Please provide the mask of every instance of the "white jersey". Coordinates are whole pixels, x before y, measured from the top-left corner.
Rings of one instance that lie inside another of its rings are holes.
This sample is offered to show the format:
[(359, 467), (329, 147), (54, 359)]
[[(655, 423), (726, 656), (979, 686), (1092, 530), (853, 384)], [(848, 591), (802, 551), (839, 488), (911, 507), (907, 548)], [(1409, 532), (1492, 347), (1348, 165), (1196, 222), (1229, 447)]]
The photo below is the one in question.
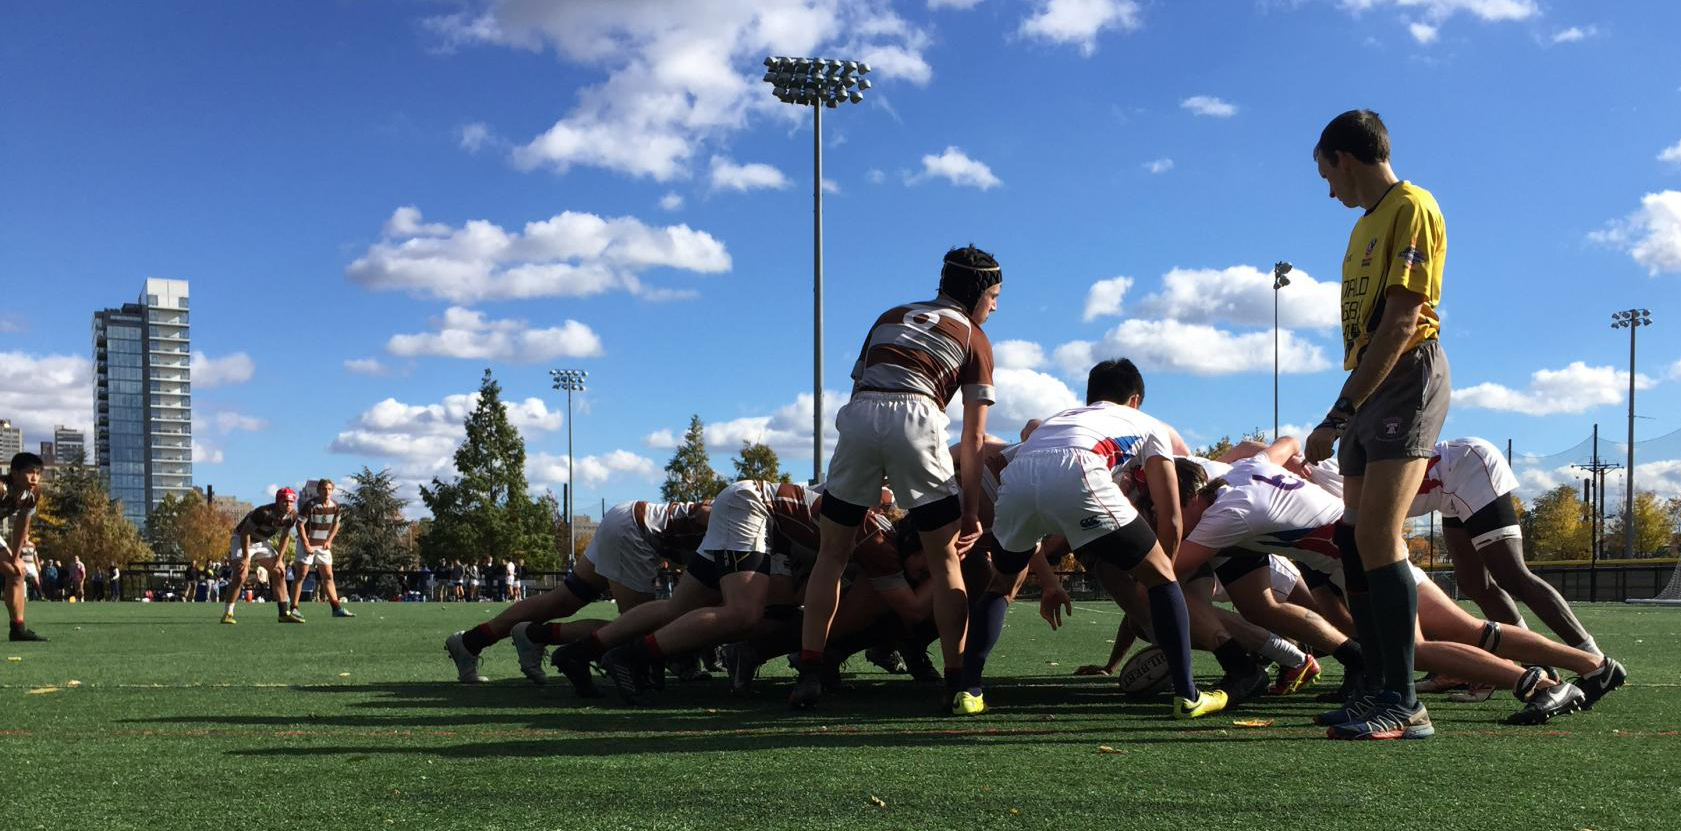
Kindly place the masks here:
[(1174, 458), (1170, 428), (1163, 422), (1137, 409), (1110, 402), (1101, 402), (1065, 410), (1044, 421), (1017, 450), (1017, 457), (1042, 450), (1065, 449), (1085, 450), (1102, 457), (1115, 480), (1120, 481), (1145, 460), (1154, 457)]
[(1189, 455), (1184, 457), (1202, 467), (1205, 473), (1206, 480), (1210, 481), (1227, 476), (1233, 465), (1196, 455)]
[(1342, 476), (1336, 459), (1332, 457), (1316, 463), (1307, 464), (1303, 466), (1309, 481), (1326, 491), (1339, 500), (1343, 498), (1344, 488)]
[(1518, 481), (1502, 453), (1492, 443), (1479, 438), (1470, 437), (1446, 440), (1438, 443), (1430, 460), (1418, 494), (1410, 507), (1408, 516), (1421, 516), (1437, 510), (1447, 517), (1463, 521), (1498, 498), (1517, 490)]
[(1310, 568), (1335, 576), (1340, 569), (1340, 555), (1332, 537), (1335, 523), (1343, 516), (1342, 502), (1270, 461), (1264, 453), (1234, 463), (1226, 478), (1230, 487), (1222, 490), (1184, 539), (1217, 551), (1238, 547), (1266, 554), (1276, 554), (1293, 559)]

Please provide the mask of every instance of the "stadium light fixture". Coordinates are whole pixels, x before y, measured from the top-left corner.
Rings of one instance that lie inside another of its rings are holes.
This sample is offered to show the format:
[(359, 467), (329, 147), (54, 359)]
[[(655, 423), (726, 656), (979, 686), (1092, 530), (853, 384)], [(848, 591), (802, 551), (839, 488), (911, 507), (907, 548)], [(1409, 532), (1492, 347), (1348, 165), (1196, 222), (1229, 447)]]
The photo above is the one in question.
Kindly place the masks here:
[(1634, 447), (1635, 437), (1636, 331), (1639, 327), (1653, 325), (1649, 309), (1635, 308), (1612, 313), (1612, 328), (1628, 328), (1630, 336), (1627, 455), (1625, 474), (1625, 557), (1634, 557), (1637, 519), (1634, 508), (1635, 494), (1634, 474), (1635, 470)]
[(822, 482), (823, 446), (823, 377), (822, 160), (821, 129), (823, 108), (835, 109), (842, 103), (858, 104), (863, 100), (863, 92), (871, 87), (871, 81), (864, 77), (872, 70), (868, 64), (860, 61), (825, 58), (770, 56), (762, 61), (766, 69), (762, 80), (771, 85), (773, 96), (784, 103), (813, 107), (813, 152), (814, 164), (813, 197), (814, 210), (813, 221), (814, 359), (813, 370), (813, 464), (812, 485)]
[(1279, 291), (1291, 282), (1287, 276), (1293, 268), (1291, 262), (1281, 261), (1275, 264), (1273, 272), (1274, 279), (1273, 286), (1275, 302), (1274, 315), (1274, 333), (1275, 337), (1273, 382), (1274, 404), (1274, 426), (1273, 441), (1279, 440), (1279, 364), (1280, 342), (1279, 307)]
[(554, 389), (567, 391), (567, 413), (566, 417), (568, 452), (568, 479), (567, 483), (565, 513), (568, 525), (568, 549), (565, 562), (569, 565), (575, 554), (575, 517), (573, 508), (575, 501), (573, 441), (572, 421), (573, 423), (572, 393), (585, 391), (588, 371), (575, 369), (550, 369)]

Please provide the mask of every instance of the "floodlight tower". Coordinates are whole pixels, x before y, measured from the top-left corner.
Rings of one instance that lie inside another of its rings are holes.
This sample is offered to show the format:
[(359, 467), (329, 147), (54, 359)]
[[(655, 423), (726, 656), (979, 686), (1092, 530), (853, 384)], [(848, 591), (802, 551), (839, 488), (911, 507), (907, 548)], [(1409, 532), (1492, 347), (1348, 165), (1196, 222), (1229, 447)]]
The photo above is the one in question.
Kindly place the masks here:
[(862, 76), (870, 72), (868, 64), (855, 61), (817, 58), (765, 57), (763, 62), (766, 68), (763, 80), (773, 85), (773, 96), (785, 103), (812, 107), (814, 160), (813, 203), (814, 374), (813, 463), (812, 485), (822, 481), (823, 389), (822, 175), (821, 113), (824, 107), (835, 108), (842, 102), (855, 103), (862, 102), (862, 91), (870, 88), (870, 81)]
[(1627, 328), (1630, 333), (1630, 352), (1628, 408), (1627, 464), (1625, 471), (1625, 557), (1634, 557), (1636, 520), (1634, 508), (1635, 493), (1634, 488), (1635, 364), (1636, 330), (1641, 326), (1651, 326), (1652, 322), (1649, 309), (1637, 308), (1612, 313), (1612, 329)]
[(585, 391), (585, 381), (588, 371), (575, 369), (551, 369), (550, 373), (553, 380), (553, 389), (567, 391), (567, 414), (566, 418), (568, 449), (568, 478), (565, 510), (568, 526), (568, 550), (566, 554), (566, 563), (570, 564), (575, 554), (575, 519), (573, 506), (575, 501), (573, 443), (572, 423), (573, 419), (572, 400), (572, 393)]
[(1280, 338), (1279, 333), (1279, 291), (1291, 282), (1286, 275), (1293, 269), (1292, 264), (1286, 261), (1276, 263), (1273, 272), (1274, 279), (1273, 286), (1275, 302), (1274, 315), (1274, 363), (1273, 382), (1274, 404), (1274, 432), (1272, 437), (1275, 442), (1279, 439), (1279, 365)]

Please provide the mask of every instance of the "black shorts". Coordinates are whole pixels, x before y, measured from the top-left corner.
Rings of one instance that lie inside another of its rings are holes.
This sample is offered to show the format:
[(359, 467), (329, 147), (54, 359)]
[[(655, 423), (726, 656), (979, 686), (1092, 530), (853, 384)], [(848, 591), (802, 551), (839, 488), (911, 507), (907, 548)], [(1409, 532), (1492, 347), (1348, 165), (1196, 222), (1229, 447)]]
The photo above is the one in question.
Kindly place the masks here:
[(1302, 574), (1304, 583), (1310, 591), (1329, 586), (1334, 592), (1338, 589), (1329, 574), (1297, 564)]
[(712, 551), (692, 553), (686, 563), (687, 572), (711, 589), (719, 589), (722, 577), (731, 574), (744, 572), (769, 573), (769, 557), (761, 552)]
[(1337, 459), (1343, 476), (1362, 476), (1368, 462), (1431, 457), (1448, 410), (1451, 379), (1447, 360), (1438, 339), (1432, 338), (1402, 354), (1389, 374), (1360, 406), (1346, 426), (1339, 444)]
[(1220, 551), (1218, 556), (1226, 559), (1214, 568), (1214, 572), (1229, 593), (1231, 587), (1254, 570), (1267, 568), (1269, 564), (1268, 555), (1239, 548), (1228, 548)]
[(1509, 493), (1496, 498), (1463, 521), (1456, 518), (1443, 517), (1442, 528), (1463, 528), (1472, 539), (1473, 545), (1478, 550), (1495, 541), (1510, 538), (1521, 539), (1521, 528), (1514, 495)]
[(1158, 538), (1147, 522), (1141, 515), (1128, 524), (1088, 542), (1075, 552), (1078, 559), (1083, 563), (1088, 563), (1095, 559), (1128, 571), (1135, 567), (1145, 559), (1153, 547), (1158, 544)]

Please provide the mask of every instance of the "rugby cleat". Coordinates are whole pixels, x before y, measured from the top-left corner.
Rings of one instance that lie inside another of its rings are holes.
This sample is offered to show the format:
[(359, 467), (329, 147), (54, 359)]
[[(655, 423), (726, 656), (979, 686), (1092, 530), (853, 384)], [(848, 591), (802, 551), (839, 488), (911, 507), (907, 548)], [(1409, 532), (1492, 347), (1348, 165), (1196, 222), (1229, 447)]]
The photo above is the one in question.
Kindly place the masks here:
[(1349, 697), (1343, 707), (1318, 714), (1314, 718), (1315, 723), (1324, 726), (1334, 726), (1362, 720), (1375, 704), (1375, 693), (1367, 692), (1357, 692)]
[(1201, 690), (1196, 700), (1175, 697), (1173, 715), (1175, 719), (1192, 719), (1218, 712), (1226, 708), (1228, 701), (1227, 693), (1221, 689)]
[(758, 668), (762, 660), (755, 650), (746, 642), (726, 644), (722, 649), (724, 663), (728, 676), (732, 693), (745, 693), (750, 691)]
[(607, 651), (601, 657), (600, 662), (604, 672), (617, 690), (621, 699), (627, 704), (638, 705), (644, 703), (641, 695), (650, 689), (647, 677), (648, 661), (624, 644)]
[(986, 712), (987, 707), (985, 703), (983, 694), (973, 694), (966, 690), (955, 693), (950, 706), (950, 714), (961, 716), (978, 715)]
[(352, 618), (357, 616), (353, 613), (341, 606), (336, 608), (332, 612), (332, 617), (339, 618)]
[(1585, 697), (1580, 709), (1589, 710), (1605, 695), (1623, 685), (1627, 678), (1626, 668), (1619, 662), (1607, 657), (1595, 672), (1572, 680), (1572, 684), (1580, 688)]
[(684, 683), (694, 683), (710, 680), (711, 676), (709, 671), (704, 668), (700, 653), (690, 653), (671, 660), (670, 664), (673, 673), (678, 680)]
[(39, 635), (32, 630), (24, 628), (22, 629), (12, 629), (9, 634), (9, 641), (14, 642), (45, 642), (49, 639)]
[(1409, 708), (1400, 702), (1398, 693), (1386, 691), (1374, 696), (1372, 708), (1356, 721), (1329, 726), (1326, 737), (1341, 740), (1371, 740), (1422, 739), (1431, 737), (1435, 732), (1426, 708), (1421, 701)]
[(943, 683), (943, 674), (934, 666), (925, 649), (921, 650), (911, 649), (901, 653), (907, 671), (915, 681), (922, 683)]
[(467, 649), (464, 643), (464, 631), (457, 631), (445, 639), (446, 651), (456, 665), (458, 672), (458, 680), (462, 683), (472, 684), (485, 683), (489, 681), (488, 677), (482, 675), (479, 671), (481, 661), (480, 656), (474, 654)]
[(306, 623), (306, 619), (294, 611), (279, 616), (277, 622), (282, 623), (286, 623), (301, 624)]
[(512, 628), (510, 635), (518, 657), (518, 663), (522, 673), (535, 684), (542, 685), (546, 684), (547, 674), (543, 666), (548, 652), (544, 645), (533, 642), (528, 636), (529, 622), (520, 622)]
[(1225, 692), (1227, 696), (1227, 707), (1234, 707), (1259, 697), (1266, 691), (1271, 680), (1264, 669), (1257, 667), (1254, 672), (1241, 676), (1227, 675), (1215, 684), (1216, 688)]
[(1285, 695), (1292, 694), (1316, 682), (1323, 672), (1317, 659), (1308, 654), (1303, 664), (1298, 667), (1291, 668), (1280, 665), (1277, 681), (1267, 690), (1270, 695)]
[(232, 625), (237, 623), (234, 614), (231, 612), (224, 612), (220, 622), (223, 624)]
[(873, 647), (865, 650), (865, 657), (868, 661), (889, 674), (905, 674), (907, 670), (906, 663), (896, 650), (885, 647)]
[(823, 691), (821, 678), (815, 673), (805, 673), (797, 680), (789, 698), (790, 705), (796, 709), (813, 709), (820, 699)]
[(573, 686), (575, 692), (578, 696), (586, 698), (598, 698), (604, 695), (595, 684), (588, 660), (578, 655), (574, 646), (569, 644), (555, 648), (552, 653), (550, 662)]
[(1534, 692), (1524, 707), (1507, 718), (1507, 723), (1517, 725), (1538, 725), (1547, 723), (1552, 717), (1568, 714), (1582, 709), (1586, 697), (1582, 690), (1570, 683), (1559, 683), (1547, 688)]

